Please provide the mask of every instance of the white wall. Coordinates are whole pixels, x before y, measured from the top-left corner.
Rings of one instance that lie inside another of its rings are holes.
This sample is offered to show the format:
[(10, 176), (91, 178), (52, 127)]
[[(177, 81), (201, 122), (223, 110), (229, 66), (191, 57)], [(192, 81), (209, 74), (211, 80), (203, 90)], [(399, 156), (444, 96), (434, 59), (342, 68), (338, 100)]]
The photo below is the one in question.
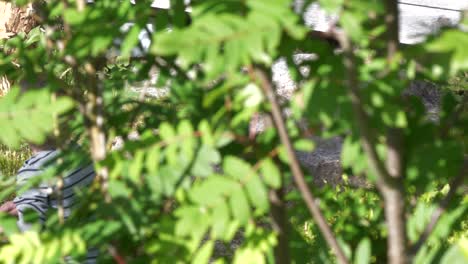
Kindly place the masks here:
[[(400, 1), (408, 4), (400, 4), (400, 38), (401, 42), (410, 44), (420, 42), (424, 40), (426, 35), (436, 32), (441, 26), (448, 25), (455, 25), (460, 21), (462, 13), (456, 10), (468, 9), (468, 0), (402, 0)], [(415, 6), (409, 4), (431, 6), (429, 7)], [(444, 10), (444, 8), (452, 9), (454, 10)]]

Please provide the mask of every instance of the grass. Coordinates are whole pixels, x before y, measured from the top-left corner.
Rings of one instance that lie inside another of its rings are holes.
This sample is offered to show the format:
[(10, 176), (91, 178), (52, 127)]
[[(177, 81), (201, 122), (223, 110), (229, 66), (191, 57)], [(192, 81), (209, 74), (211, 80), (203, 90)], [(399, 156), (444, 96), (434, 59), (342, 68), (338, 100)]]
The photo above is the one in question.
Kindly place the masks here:
[(0, 145), (0, 175), (7, 177), (15, 175), (18, 170), (22, 165), (31, 155), (31, 151), (27, 145), (22, 145), (19, 149), (15, 150), (9, 148), (3, 145)]
[(9, 148), (4, 145), (0, 145), (0, 184), (1, 188), (0, 193), (0, 205), (5, 201), (10, 200), (14, 198), (14, 191), (7, 191), (7, 187), (11, 187), (15, 183), (14, 176), (25, 161), (30, 157), (32, 153), (28, 146), (26, 145), (21, 146), (19, 149), (15, 150)]

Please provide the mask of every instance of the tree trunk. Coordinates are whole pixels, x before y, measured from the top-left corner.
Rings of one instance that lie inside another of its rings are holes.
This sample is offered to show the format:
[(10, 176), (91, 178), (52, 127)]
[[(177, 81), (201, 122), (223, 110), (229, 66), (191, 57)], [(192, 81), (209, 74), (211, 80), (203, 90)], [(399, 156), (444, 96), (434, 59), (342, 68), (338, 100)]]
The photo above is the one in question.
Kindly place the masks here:
[[(32, 4), (29, 4), (23, 7), (17, 7), (11, 3), (0, 1), (0, 40), (9, 38), (13, 37), (19, 33), (22, 32), (28, 33), (31, 29), (35, 27), (37, 23), (36, 22), (32, 15), (33, 11)], [(6, 76), (0, 76), (0, 97), (6, 94), (9, 89), (11, 84)], [(1, 52), (6, 52), (0, 47)]]

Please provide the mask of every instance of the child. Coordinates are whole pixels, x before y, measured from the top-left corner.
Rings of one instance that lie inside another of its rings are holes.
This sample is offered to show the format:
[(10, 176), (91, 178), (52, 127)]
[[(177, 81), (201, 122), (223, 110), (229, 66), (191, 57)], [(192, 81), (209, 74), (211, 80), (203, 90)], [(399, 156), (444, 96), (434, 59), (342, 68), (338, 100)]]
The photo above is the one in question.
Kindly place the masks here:
[[(47, 217), (46, 212), (49, 210), (57, 210), (60, 203), (56, 196), (58, 189), (55, 184), (43, 184), (36, 187), (30, 188), (23, 192), (13, 200), (14, 206), (10, 202), (6, 208), (13, 213), (16, 211), (18, 216), (18, 226), (21, 231), (25, 231), (29, 229), (33, 223), (28, 223), (24, 217), (27, 210), (32, 210), (38, 214), (38, 218), (41, 224), (45, 223)], [(61, 189), (61, 204), (64, 210), (64, 218), (67, 219), (71, 213), (74, 205), (78, 201), (74, 190), (89, 187), (95, 176), (93, 165), (89, 165), (71, 170), (63, 176), (63, 186)], [(34, 155), (24, 163), (24, 164), (19, 170), (17, 176), (17, 184), (20, 188), (30, 180), (44, 172), (48, 165), (52, 163), (60, 153), (56, 150), (50, 144), (46, 144), (39, 147), (34, 145), (33, 150)], [(82, 263), (95, 263), (98, 255), (98, 251), (94, 249), (88, 251), (85, 261)]]

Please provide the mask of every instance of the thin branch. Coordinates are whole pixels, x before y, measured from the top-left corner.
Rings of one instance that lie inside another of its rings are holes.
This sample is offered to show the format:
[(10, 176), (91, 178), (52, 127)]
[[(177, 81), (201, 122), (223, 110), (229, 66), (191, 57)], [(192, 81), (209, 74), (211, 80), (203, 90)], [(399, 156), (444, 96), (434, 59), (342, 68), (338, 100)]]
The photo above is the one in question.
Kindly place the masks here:
[(106, 143), (106, 135), (104, 129), (104, 103), (102, 86), (98, 82), (97, 72), (94, 65), (87, 63), (83, 66), (86, 72), (86, 81), (82, 79), (77, 79), (77, 82), (81, 81), (85, 82), (88, 88), (87, 101), (84, 106), (84, 113), (86, 121), (85, 123), (90, 140), (91, 154), (94, 163), (98, 165), (96, 169), (96, 177), (99, 183), (106, 202), (110, 202), (111, 198), (108, 192), (108, 178), (109, 174), (107, 166), (100, 166), (99, 163), (105, 159), (107, 154)]
[(121, 255), (119, 253), (116, 248), (112, 245), (111, 244), (108, 248), (108, 251), (113, 258), (115, 262), (115, 263), (120, 264), (126, 264), (126, 262), (125, 258)]
[(388, 258), (390, 263), (407, 263), (407, 239), (406, 232), (405, 209), (405, 195), (404, 182), (406, 167), (404, 153), (404, 130), (397, 128), (390, 128), (387, 133), (387, 155), (386, 159), (387, 163), (387, 170), (392, 178), (398, 183), (393, 186), (378, 181), (377, 186), (384, 199), (385, 205), (385, 214), (388, 230)]
[[(406, 235), (404, 226), (404, 197), (402, 181), (402, 175), (390, 175), (379, 157), (375, 147), (377, 142), (374, 132), (371, 128), (369, 118), (367, 114), (364, 110), (358, 85), (356, 63), (355, 65), (354, 56), (350, 43), (346, 36), (340, 35), (341, 42), (344, 52), (344, 63), (347, 74), (347, 84), (354, 114), (360, 133), (360, 137), (365, 153), (367, 154), (370, 165), (376, 173), (377, 179), (376, 183), (379, 190), (384, 199), (385, 207), (385, 216), (389, 232), (388, 241), (388, 263), (405, 263), (406, 255), (405, 251), (406, 247), (405, 241)], [(399, 150), (394, 149), (395, 155), (399, 155)], [(388, 167), (393, 167), (389, 163)]]
[[(64, 181), (62, 173), (60, 173), (56, 186), (57, 196), (57, 200), (58, 204), (57, 208), (57, 212), (60, 224), (64, 224), (65, 218), (64, 202), (63, 195)], [(58, 162), (59, 162), (59, 164), (63, 162), (63, 160), (61, 157)]]
[[(384, 199), (385, 205), (385, 214), (388, 231), (388, 262), (394, 264), (402, 264), (408, 262), (408, 250), (406, 230), (405, 211), (405, 192), (404, 183), (406, 168), (406, 164), (404, 134), (404, 130), (397, 128), (390, 128), (387, 132), (387, 170), (388, 174), (394, 181), (390, 183), (384, 178), (388, 175), (381, 175), (384, 177), (383, 181), (378, 180), (377, 185)], [(392, 65), (397, 56), (399, 41), (399, 15), (398, 2), (395, 0), (385, 0), (385, 21), (387, 33), (387, 63)]]
[(251, 66), (249, 70), (252, 80), (257, 80), (259, 83), (270, 103), (272, 108), (272, 114), (274, 123), (277, 129), (282, 143), (286, 149), (290, 161), (289, 165), (293, 175), (294, 180), (309, 210), (318, 226), (320, 231), (337, 258), (338, 262), (344, 264), (349, 263), (343, 251), (340, 247), (322, 212), (313, 195), (310, 191), (308, 187), (301, 169), (297, 158), (286, 130), (284, 121), (276, 97), (275, 93), (270, 82), (263, 71), (259, 70), (254, 70)]
[(368, 115), (364, 110), (357, 78), (358, 74), (356, 67), (355, 59), (349, 39), (343, 32), (337, 30), (333, 32), (339, 41), (344, 53), (344, 57), (343, 60), (347, 75), (347, 84), (353, 110), (361, 136), (363, 147), (368, 157), (370, 164), (380, 179), (388, 184), (392, 185), (396, 184), (386, 169), (384, 163), (381, 161), (375, 148), (377, 141), (374, 133), (371, 128)]
[[(357, 67), (353, 51), (353, 47), (347, 35), (343, 32), (335, 30), (336, 39), (338, 39), (344, 53), (343, 62), (346, 69), (348, 90), (350, 97), (354, 114), (360, 134), (360, 138), (365, 152), (367, 154), (370, 165), (376, 173), (377, 179), (376, 185), (384, 200), (385, 219), (387, 224), (388, 234), (387, 242), (388, 246), (388, 262), (394, 264), (407, 263), (408, 259), (406, 238), (405, 217), (405, 199), (404, 186), (403, 182), (405, 169), (404, 158), (404, 133), (399, 129), (389, 129), (387, 136), (387, 162), (386, 167), (383, 161), (379, 158), (376, 147), (377, 145), (377, 136), (371, 127), (369, 117), (365, 111), (359, 86)], [(385, 22), (387, 27), (387, 59), (390, 64), (393, 61), (398, 48), (399, 41), (398, 36), (398, 10), (397, 3), (393, 0), (387, 0), (385, 4), (387, 8), (387, 14), (385, 18)]]
[(399, 43), (399, 17), (398, 2), (395, 0), (386, 0), (385, 3), (386, 13), (384, 18), (386, 26), (387, 34), (387, 58), (390, 62), (394, 57), (398, 49)]
[(449, 185), (450, 189), (449, 191), (443, 200), (441, 200), (438, 206), (433, 213), (428, 224), (419, 238), (412, 246), (410, 250), (411, 256), (416, 256), (419, 251), (430, 236), (435, 228), (440, 218), (447, 208), (455, 196), (457, 188), (462, 185), (465, 180), (468, 173), (468, 157), (465, 157), (464, 162), (459, 174), (455, 177)]
[[(60, 224), (64, 224), (65, 218), (65, 214), (63, 196), (64, 181), (63, 176), (63, 172), (58, 175), (57, 185), (56, 183), (57, 199), (57, 204), (58, 202), (57, 210), (59, 221)], [(59, 143), (61, 136), (61, 132), (58, 117), (58, 115), (54, 110), (53, 115), (53, 134), (56, 140), (56, 145), (59, 146), (58, 149), (61, 153), (62, 148), (60, 144)], [(52, 102), (56, 102), (57, 98), (57, 94), (53, 93), (51, 97)], [(57, 161), (59, 166), (63, 164), (63, 158), (60, 157)]]
[(271, 206), (271, 216), (273, 229), (278, 235), (278, 242), (274, 249), (275, 259), (275, 263), (282, 264), (286, 264), (291, 263), (289, 252), (288, 238), (289, 230), (289, 226), (287, 218), (286, 205), (284, 199), (284, 188), (283, 186), (277, 190), (270, 190), (269, 194), (269, 198)]

